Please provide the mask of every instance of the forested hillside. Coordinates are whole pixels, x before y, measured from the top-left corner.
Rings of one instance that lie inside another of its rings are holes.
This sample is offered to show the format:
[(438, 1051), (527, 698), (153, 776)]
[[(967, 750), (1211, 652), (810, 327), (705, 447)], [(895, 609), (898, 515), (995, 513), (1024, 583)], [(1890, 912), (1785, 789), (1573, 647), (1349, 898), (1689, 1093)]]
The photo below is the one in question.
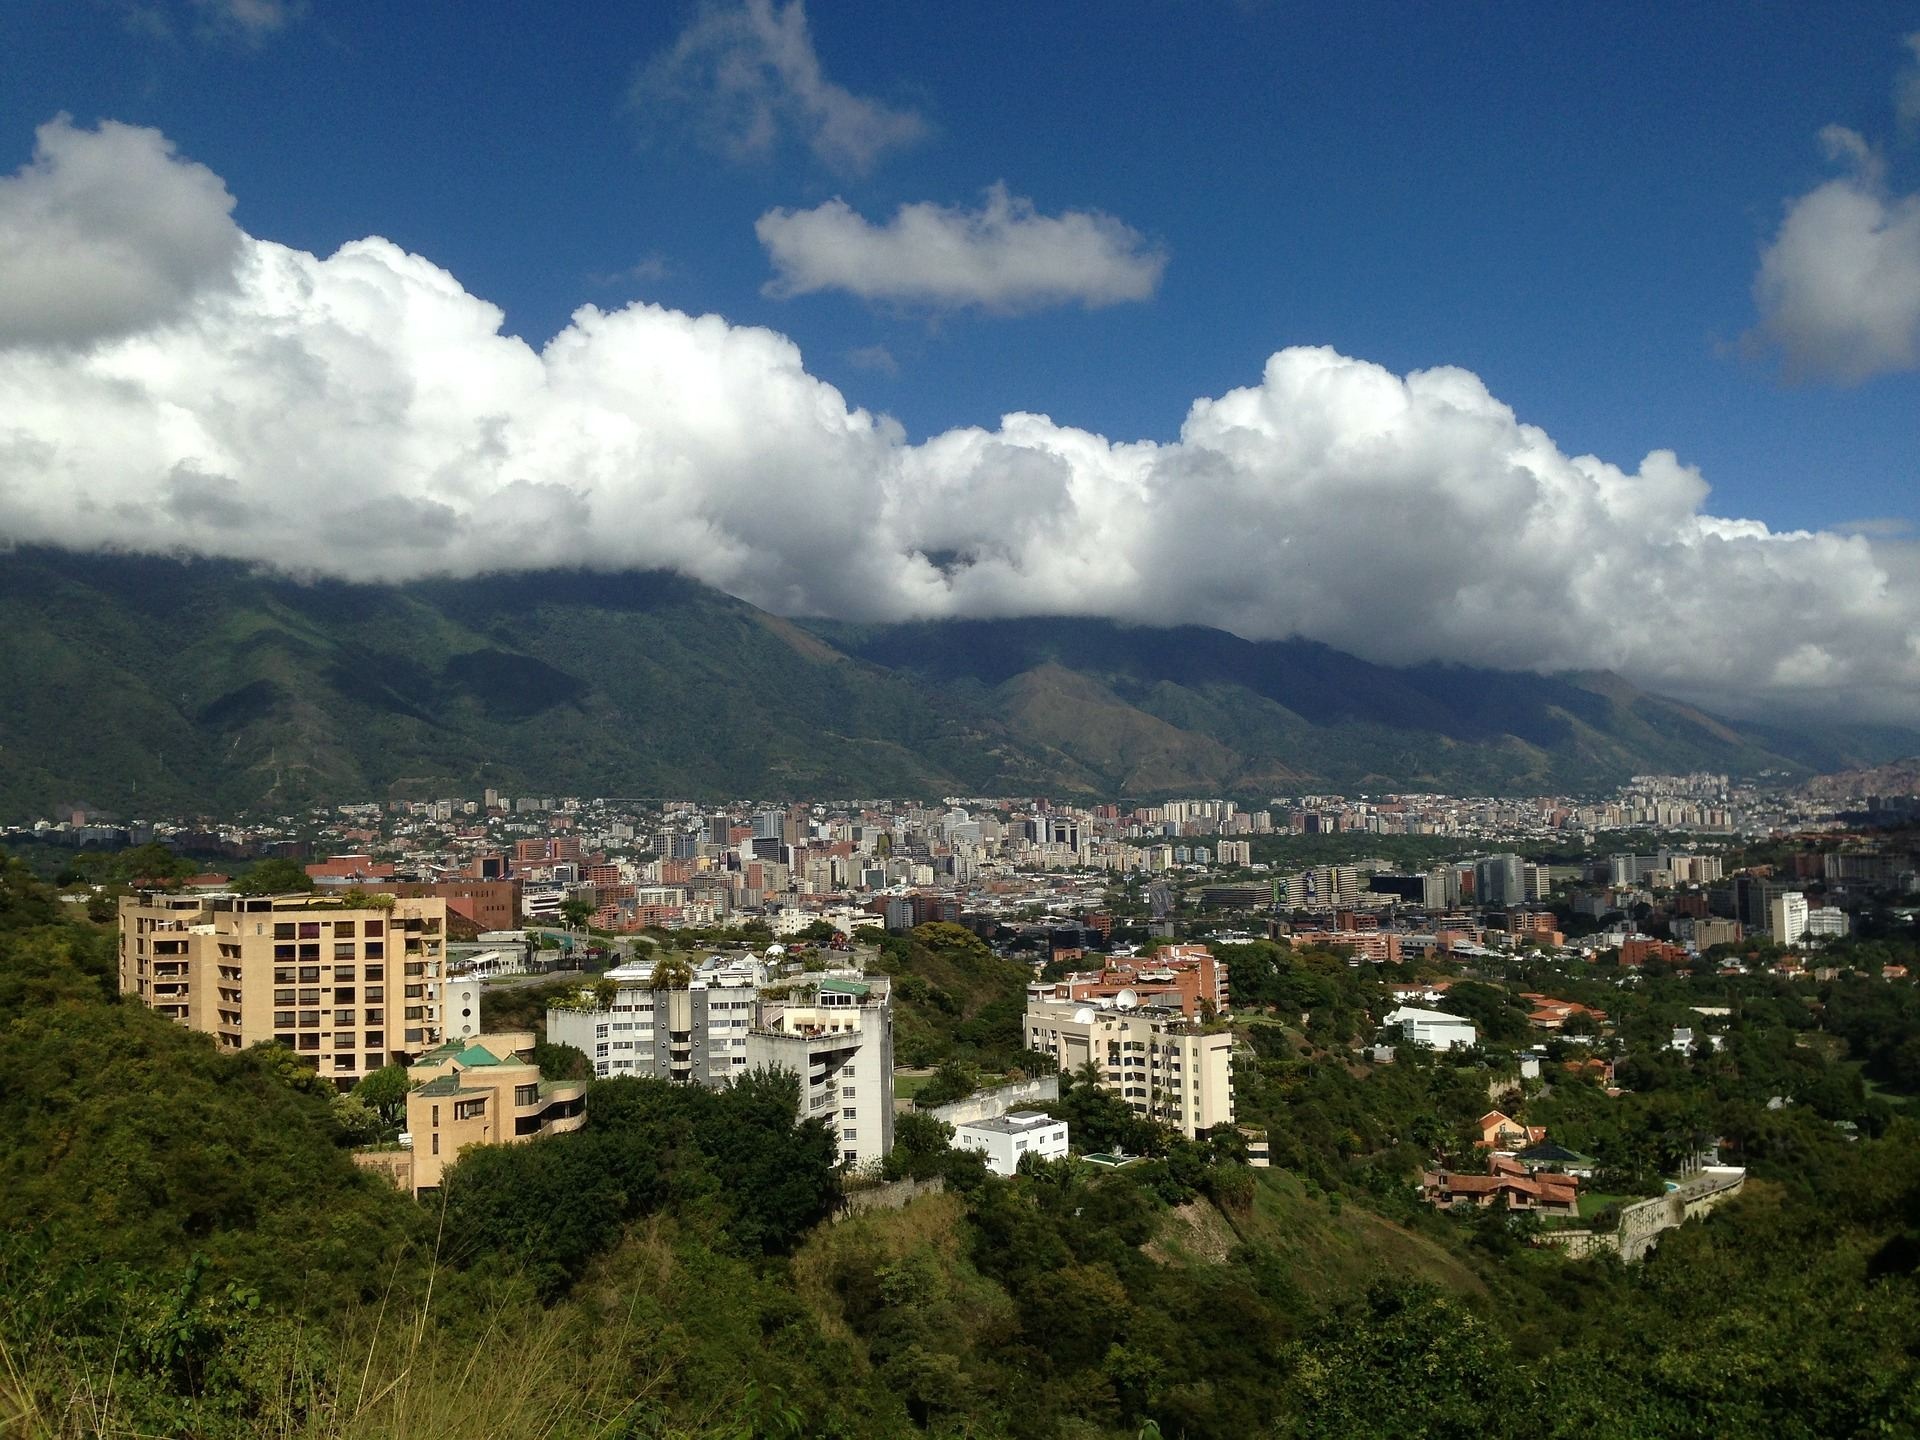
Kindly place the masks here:
[[(1501, 1215), (1458, 1221), (1414, 1204), (1406, 1171), (1486, 1100), (1478, 1061), (1406, 1063), (1369, 1077), (1338, 1055), (1377, 997), (1377, 980), (1330, 956), (1263, 945), (1232, 954), (1237, 1001), (1250, 1018), (1242, 1113), (1267, 1125), (1284, 1170), (1249, 1172), (1227, 1137), (1198, 1146), (1145, 1128), (1108, 1094), (1069, 1082), (1059, 1109), (1089, 1143), (1128, 1143), (1155, 1158), (1105, 1176), (1058, 1164), (1002, 1181), (945, 1148), (935, 1121), (903, 1115), (893, 1173), (943, 1176), (946, 1195), (827, 1225), (837, 1183), (819, 1127), (793, 1124), (784, 1082), (761, 1080), (718, 1095), (623, 1079), (591, 1087), (585, 1131), (468, 1156), (436, 1202), (416, 1205), (351, 1166), (336, 1103), (284, 1052), (233, 1055), (107, 993), (108, 942), (9, 862), (0, 876), (0, 1193), (6, 1196), (0, 1283), (0, 1415), (24, 1435), (892, 1437), (907, 1434), (1073, 1440), (1141, 1435), (1832, 1436), (1909, 1433), (1920, 1421), (1915, 1348), (1920, 1331), (1920, 1143), (1899, 1108), (1849, 1090), (1742, 1119), (1748, 1095), (1778, 1085), (1813, 1095), (1829, 1061), (1781, 1036), (1755, 996), (1752, 1042), (1718, 1071), (1647, 1071), (1621, 1111), (1568, 1086), (1552, 1120), (1619, 1167), (1648, 1136), (1682, 1132), (1692, 1112), (1736, 1132), (1759, 1179), (1710, 1221), (1671, 1234), (1643, 1266), (1570, 1261), (1530, 1248)], [(1846, 1002), (1863, 1047), (1884, 1040), (1881, 999)], [(1850, 1140), (1825, 1117), (1837, 1108), (1867, 1121)]]
[(1259, 795), (1317, 785), (1499, 791), (1605, 786), (1644, 771), (1831, 767), (1920, 750), (1920, 734), (1839, 727), (1821, 738), (1728, 723), (1604, 676), (1559, 678), (1438, 666), (1393, 670), (1306, 642), (1252, 643), (1218, 632), (1052, 619), (867, 627), (793, 623), (671, 574), (548, 572), (386, 585), (304, 582), (231, 563), (20, 549), (0, 555), (0, 670), (12, 683), (0, 716), (0, 819), (27, 819), (82, 802), (128, 816), (503, 791), (695, 797), (1032, 793), (1147, 796), (1184, 790)]

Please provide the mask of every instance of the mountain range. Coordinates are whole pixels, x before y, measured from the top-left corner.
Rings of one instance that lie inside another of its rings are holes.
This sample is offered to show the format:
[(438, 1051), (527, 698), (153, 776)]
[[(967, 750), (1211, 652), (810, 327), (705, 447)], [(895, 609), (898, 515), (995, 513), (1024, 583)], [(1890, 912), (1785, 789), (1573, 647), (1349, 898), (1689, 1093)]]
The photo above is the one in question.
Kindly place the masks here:
[(787, 620), (670, 573), (531, 572), (374, 586), (297, 579), (229, 562), (19, 548), (0, 557), (0, 818), (23, 819), (82, 803), (122, 814), (227, 813), (366, 799), (502, 792), (694, 798), (994, 794), (1135, 798), (1194, 791), (1254, 797), (1306, 790), (1576, 791), (1610, 786), (1635, 773), (1701, 769), (1806, 772), (1872, 764), (1920, 750), (1920, 732), (1838, 726), (1818, 734), (1725, 720), (1605, 674), (1546, 676), (1444, 665), (1386, 668), (1308, 641), (1254, 642), (1199, 627), (1156, 629), (1082, 619), (971, 620), (872, 626)]

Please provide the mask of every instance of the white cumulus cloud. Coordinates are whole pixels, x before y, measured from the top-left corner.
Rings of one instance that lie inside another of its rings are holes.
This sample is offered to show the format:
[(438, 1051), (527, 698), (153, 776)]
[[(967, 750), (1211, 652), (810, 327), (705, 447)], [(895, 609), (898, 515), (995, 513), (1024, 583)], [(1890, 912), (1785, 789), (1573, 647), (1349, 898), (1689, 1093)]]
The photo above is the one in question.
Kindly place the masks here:
[(92, 131), (76, 128), (64, 114), (38, 128), (33, 159), (19, 173), (0, 180), (0, 343), (80, 344), (153, 326), (183, 313), (200, 294), (231, 283), (244, 238), (229, 216), (235, 202), (219, 178), (200, 165), (182, 161), (159, 131), (105, 121)]
[(917, 142), (927, 131), (926, 121), (916, 112), (857, 95), (827, 78), (813, 43), (802, 0), (777, 5), (770, 0), (709, 3), (674, 44), (643, 67), (632, 88), (631, 101), (649, 127), (660, 134), (689, 129), (697, 139), (737, 159), (768, 159), (791, 137), (803, 142), (820, 161), (841, 173), (864, 174), (884, 153)]
[[(1910, 716), (1920, 693), (1920, 567), (1903, 541), (1829, 532), (1776, 532), (1756, 521), (1712, 515), (1704, 478), (1666, 451), (1628, 467), (1564, 452), (1463, 370), (1399, 373), (1322, 348), (1282, 349), (1246, 387), (1194, 402), (1173, 442), (1114, 440), (1028, 413), (915, 440), (808, 372), (797, 346), (778, 333), (640, 303), (611, 313), (587, 306), (540, 349), (501, 332), (502, 314), (427, 260), (373, 237), (322, 257), (247, 236), (227, 285), (189, 286), (143, 324), (81, 345), (0, 346), (0, 537), (12, 542), (215, 555), (366, 582), (556, 566), (668, 567), (780, 612), (865, 619), (1060, 614), (1217, 625), (1255, 639), (1303, 635), (1389, 663), (1439, 658), (1518, 669), (1613, 668), (1654, 686), (1730, 704), (1845, 706), (1849, 715)], [(151, 217), (120, 209), (74, 225), (76, 247), (152, 232)], [(152, 152), (136, 145), (127, 162), (142, 171)]]
[[(1865, 136), (1836, 124), (1820, 132), (1827, 157), (1844, 172), (1789, 203), (1781, 228), (1763, 250), (1753, 292), (1761, 323), (1751, 339), (1777, 346), (1790, 376), (1848, 384), (1920, 366), (1920, 194), (1899, 194), (1888, 186), (1883, 159)], [(1895, 110), (1901, 132), (1909, 138), (1920, 123), (1920, 36), (1919, 32), (1904, 41), (1915, 61), (1896, 81)]]
[(1067, 211), (1055, 217), (1039, 213), (1030, 200), (1010, 195), (1003, 183), (989, 187), (981, 208), (968, 210), (926, 203), (903, 205), (885, 225), (873, 225), (839, 198), (808, 210), (773, 209), (760, 217), (755, 230), (777, 273), (765, 289), (783, 298), (837, 288), (867, 299), (951, 309), (972, 306), (1004, 313), (1075, 302), (1091, 307), (1150, 298), (1158, 287), (1168, 256), (1125, 223), (1096, 211)]

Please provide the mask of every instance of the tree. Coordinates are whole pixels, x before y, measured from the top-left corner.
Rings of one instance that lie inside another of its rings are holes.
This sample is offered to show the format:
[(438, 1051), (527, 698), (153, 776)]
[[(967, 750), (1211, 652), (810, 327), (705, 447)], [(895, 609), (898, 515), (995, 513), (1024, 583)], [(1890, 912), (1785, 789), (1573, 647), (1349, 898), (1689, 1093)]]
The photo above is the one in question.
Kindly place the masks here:
[(931, 1115), (908, 1111), (896, 1116), (893, 1149), (886, 1158), (885, 1172), (888, 1179), (912, 1178), (923, 1179), (939, 1172), (949, 1150), (953, 1131), (951, 1126)]
[(693, 976), (692, 966), (679, 954), (668, 954), (662, 956), (655, 964), (650, 980), (650, 986), (653, 991), (674, 990), (685, 990), (691, 987)]
[(564, 900), (559, 909), (570, 927), (585, 927), (595, 912), (595, 907), (584, 899), (575, 897)]
[(575, 1046), (540, 1041), (533, 1048), (529, 1057), (538, 1068), (543, 1079), (554, 1081), (567, 1081), (582, 1082), (592, 1080), (594, 1075), (592, 1060)]
[(282, 857), (274, 857), (261, 861), (234, 885), (235, 890), (242, 894), (256, 895), (310, 892), (315, 888), (313, 882), (299, 863)]
[(404, 1116), (406, 1098), (410, 1085), (406, 1067), (396, 1064), (390, 1064), (365, 1076), (354, 1088), (352, 1094), (387, 1125), (397, 1125)]
[(958, 1061), (950, 1059), (942, 1063), (934, 1075), (914, 1097), (914, 1105), (921, 1109), (929, 1109), (952, 1103), (973, 1094), (977, 1087), (977, 1079), (971, 1069)]

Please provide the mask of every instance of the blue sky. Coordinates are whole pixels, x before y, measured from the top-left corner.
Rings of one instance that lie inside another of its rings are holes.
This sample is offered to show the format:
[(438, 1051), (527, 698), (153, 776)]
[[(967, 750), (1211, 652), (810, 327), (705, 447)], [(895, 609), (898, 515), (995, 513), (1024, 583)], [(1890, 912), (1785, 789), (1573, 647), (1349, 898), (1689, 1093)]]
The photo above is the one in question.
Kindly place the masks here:
[[(0, 23), (0, 176), (37, 164), (35, 129), (63, 112), (82, 133), (107, 120), (152, 131), (225, 184), (240, 232), (320, 257), (371, 234), (440, 265), (537, 350), (585, 303), (614, 311), (636, 299), (791, 336), (810, 374), (901, 425), (906, 446), (1023, 410), (1118, 441), (1175, 441), (1194, 400), (1257, 385), (1273, 352), (1320, 345), (1396, 375), (1456, 365), (1551, 439), (1561, 461), (1591, 453), (1632, 475), (1649, 452), (1669, 448), (1713, 488), (1707, 500), (1662, 479), (1660, 505), (1609, 503), (1615, 524), (1658, 528), (1700, 513), (1822, 531), (1875, 520), (1900, 600), (1806, 594), (1814, 607), (1874, 606), (1875, 645), (1920, 644), (1904, 534), (1920, 520), (1920, 332), (1866, 282), (1820, 270), (1835, 244), (1810, 211), (1793, 246), (1782, 221), (1806, 196), (1867, 205), (1891, 226), (1920, 204), (1920, 98), (1901, 122), (1900, 85), (1920, 97), (1920, 12), (1910, 5), (1319, 7), (1275, 3), (815, 4), (805, 12), (758, 0), (760, 18), (798, 36), (809, 80), (772, 80), (757, 146), (709, 102), (713, 72), (671, 58), (710, 30), (726, 62), (752, 0), (583, 7), (271, 0), (17, 0)], [(963, 219), (998, 185), (1021, 218), (1080, 227), (1034, 245), (1103, 245), (1112, 290), (936, 296), (866, 274), (931, 265), (877, 231), (903, 206)], [(1383, 627), (1410, 635), (1381, 657), (1613, 665), (1674, 685), (1653, 636), (1474, 648), (1475, 609), (1535, 603), (1524, 587), (1506, 596), (1432, 592), (1459, 620), (1445, 635), (1404, 614), (1331, 619), (1290, 595), (1214, 592), (1168, 612), (1253, 633), (1309, 633), (1346, 645)], [(960, 598), (950, 557), (985, 554), (945, 511), (899, 545), (947, 568), (875, 581), (905, 597), (873, 614), (983, 612), (1004, 602)], [(965, 478), (940, 468), (931, 445), (886, 460), (963, 509), (975, 494), (1028, 484), (1018, 465), (1067, 444), (1051, 432), (1011, 462), (971, 456)], [(756, 590), (716, 563), (686, 569), (782, 610), (853, 612), (786, 555), (796, 574)], [(1348, 524), (1402, 523), (1433, 497), (1341, 473)], [(1786, 643), (1810, 652), (1777, 675), (1727, 674), (1728, 688), (1805, 690), (1839, 683), (1819, 634)], [(817, 83), (866, 140), (840, 151), (792, 86)], [(1807, 584), (1867, 560), (1864, 550), (1802, 549)], [(776, 213), (811, 280), (774, 286)], [(1729, 588), (1703, 571), (1659, 600), (1682, 612)], [(1028, 587), (1004, 609), (1121, 610)], [(1919, 650), (1864, 683), (1907, 704)], [(1920, 285), (1920, 250), (1904, 230), (1892, 240), (1893, 283)], [(1782, 298), (1764, 316), (1754, 293), (1764, 256), (1777, 247)], [(1138, 561), (1141, 574), (1207, 561), (1191, 547)], [(1273, 528), (1267, 541), (1327, 554), (1328, 536)], [(1490, 503), (1469, 535), (1500, 546), (1506, 516)], [(1273, 392), (1310, 406), (1321, 382), (1303, 373)], [(249, 484), (231, 450), (212, 445), (223, 483)], [(1614, 604), (1591, 577), (1580, 617)], [(1616, 589), (1637, 563), (1622, 551), (1605, 570)], [(1431, 475), (1492, 462), (1438, 457)], [(1741, 583), (1779, 568), (1777, 547)], [(1157, 486), (1189, 483), (1170, 463)]]
[[(734, 164), (648, 129), (628, 99), (636, 72), (690, 21), (693, 5), (318, 4), (252, 41), (190, 6), (156, 7), (174, 38), (159, 39), (130, 4), (15, 4), (0, 55), (0, 156), (25, 161), (35, 126), (59, 111), (156, 127), (227, 181), (250, 233), (320, 252), (372, 232), (429, 256), (507, 312), (509, 328), (539, 343), (578, 305), (643, 298), (779, 329), (801, 343), (812, 371), (921, 434), (1026, 408), (1118, 438), (1171, 437), (1192, 397), (1250, 382), (1267, 353), (1289, 343), (1324, 344), (1396, 369), (1461, 364), (1565, 448), (1628, 463), (1663, 445), (1704, 470), (1720, 511), (1798, 527), (1889, 515), (1920, 521), (1920, 378), (1909, 372), (1846, 386), (1784, 382), (1774, 359), (1740, 356), (1757, 257), (1788, 201), (1826, 176), (1816, 133), (1830, 122), (1889, 139), (1900, 36), (1920, 22), (1912, 5), (1321, 7), (1270, 4), (816, 4), (809, 16), (821, 62), (841, 86), (924, 114), (930, 133), (860, 175), (835, 172), (790, 143), (765, 160)], [(1103, 209), (1165, 246), (1171, 259), (1152, 302), (1017, 316), (936, 316), (829, 294), (773, 301), (752, 223), (763, 210), (842, 197), (872, 219), (916, 200), (965, 206), (997, 180), (1045, 210)], [(878, 345), (896, 359), (897, 375), (863, 368), (847, 357)], [(1912, 151), (1894, 154), (1895, 174), (1916, 178)]]

